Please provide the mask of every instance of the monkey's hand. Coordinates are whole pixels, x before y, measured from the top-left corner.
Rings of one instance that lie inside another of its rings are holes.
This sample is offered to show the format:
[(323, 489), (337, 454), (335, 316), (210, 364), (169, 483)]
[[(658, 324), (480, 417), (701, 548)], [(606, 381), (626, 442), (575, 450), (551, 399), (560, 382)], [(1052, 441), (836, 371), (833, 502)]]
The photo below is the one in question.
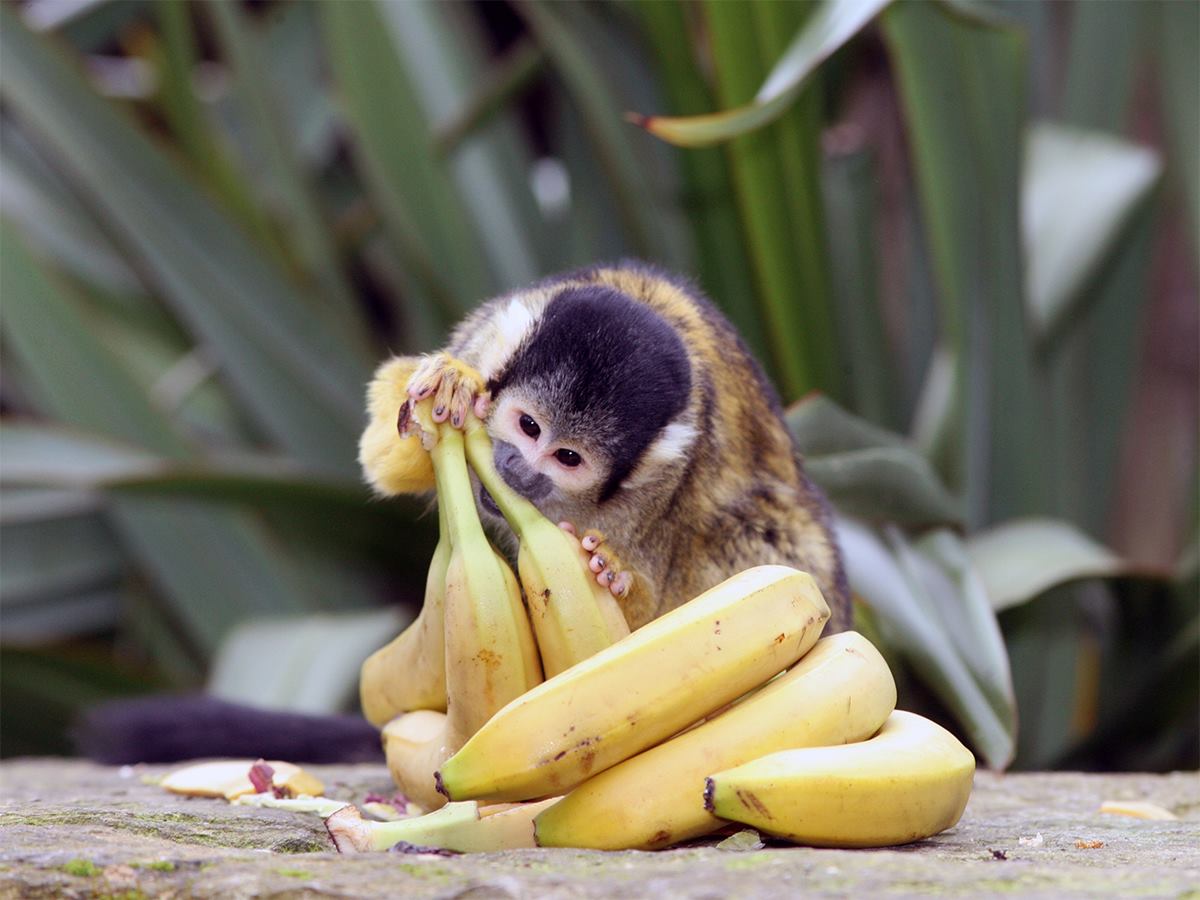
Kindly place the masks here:
[(436, 423), (449, 420), (452, 426), (460, 429), (466, 421), (468, 412), (473, 410), (480, 419), (485, 418), (490, 400), (482, 375), (470, 365), (444, 352), (438, 352), (424, 357), (409, 381), (407, 392), (413, 403), (434, 395), (432, 418)]
[[(580, 542), (586, 558), (588, 568), (600, 586), (608, 588), (615, 598), (621, 599), (628, 595), (633, 585), (634, 579), (633, 572), (625, 568), (619, 559), (605, 543), (604, 535), (599, 531), (592, 529), (585, 532)], [(559, 527), (577, 537), (576, 527), (571, 522), (560, 522)]]

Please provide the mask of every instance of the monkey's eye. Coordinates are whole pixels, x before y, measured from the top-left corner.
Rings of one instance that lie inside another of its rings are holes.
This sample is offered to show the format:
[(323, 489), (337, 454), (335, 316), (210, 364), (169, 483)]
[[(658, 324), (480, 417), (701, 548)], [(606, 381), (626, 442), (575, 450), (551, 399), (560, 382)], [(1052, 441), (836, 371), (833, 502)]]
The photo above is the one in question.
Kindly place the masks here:
[(581, 464), (582, 458), (576, 451), (565, 448), (561, 448), (555, 452), (556, 459), (563, 465), (567, 467), (575, 467)]
[(522, 414), (519, 419), (519, 425), (522, 431), (528, 436), (535, 439), (540, 435), (540, 427), (534, 419), (527, 414)]

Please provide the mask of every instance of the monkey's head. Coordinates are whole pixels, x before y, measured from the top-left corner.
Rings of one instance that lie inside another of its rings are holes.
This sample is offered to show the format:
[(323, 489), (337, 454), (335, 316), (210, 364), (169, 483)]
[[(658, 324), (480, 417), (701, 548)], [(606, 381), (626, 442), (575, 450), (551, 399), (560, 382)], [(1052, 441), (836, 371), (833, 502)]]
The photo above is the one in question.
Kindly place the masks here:
[[(696, 434), (686, 417), (692, 381), (687, 350), (675, 329), (661, 315), (610, 286), (569, 286), (552, 298), (513, 354), (488, 385), (493, 400), (487, 426), (494, 442), (495, 463), (502, 477), (549, 516), (583, 521), (595, 506), (618, 502), (624, 491), (652, 480), (685, 456)], [(482, 504), (492, 512), (496, 509), (485, 495)]]

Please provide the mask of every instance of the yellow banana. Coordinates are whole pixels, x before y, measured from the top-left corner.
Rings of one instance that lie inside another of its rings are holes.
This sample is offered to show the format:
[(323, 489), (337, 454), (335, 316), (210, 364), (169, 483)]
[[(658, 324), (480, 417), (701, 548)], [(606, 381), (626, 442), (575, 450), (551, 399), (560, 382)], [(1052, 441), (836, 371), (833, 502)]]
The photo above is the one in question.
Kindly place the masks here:
[(466, 432), (466, 452), (472, 467), (518, 537), (518, 574), (523, 587), (546, 677), (551, 677), (629, 634), (629, 628), (616, 600), (608, 589), (600, 586), (587, 568), (587, 557), (577, 541), (543, 515), (533, 504), (509, 487), (494, 467), (491, 441), (482, 424), (477, 420)]
[(439, 540), (428, 569), (423, 605), (415, 621), (391, 642), (368, 657), (360, 670), (360, 701), (364, 715), (374, 725), (381, 726), (402, 712), (419, 709), (446, 710), (446, 680), (444, 622), (445, 585), (451, 550), (444, 509), (439, 505)]
[(540, 661), (516, 579), (502, 557), (490, 546), (479, 520), (465, 460), (463, 437), (459, 430), (445, 424), (438, 426), (437, 442), (431, 451), (438, 490), (439, 507), (444, 509), (451, 548), (445, 583), (444, 614), (445, 673), (447, 709), (440, 731), (435, 732), (427, 715), (414, 725), (415, 712), (401, 717), (392, 729), (392, 746), (386, 746), (389, 767), (401, 790), (429, 809), (445, 801), (432, 791), (434, 773), (440, 762), (455, 751), (499, 709), (541, 681)]
[(762, 831), (801, 844), (831, 847), (876, 847), (903, 844), (932, 836), (954, 825), (962, 815), (971, 790), (975, 763), (972, 753), (940, 725), (910, 712), (894, 711), (876, 736), (858, 744), (785, 750), (712, 775), (706, 781), (705, 803), (714, 815), (748, 824)]
[(655, 849), (708, 833), (726, 824), (705, 809), (703, 791), (706, 775), (785, 748), (839, 744), (865, 740), (876, 732), (894, 709), (897, 691), (886, 662), (871, 643), (855, 632), (846, 632), (823, 638), (788, 671), (717, 716), (603, 772), (573, 789), (564, 799), (540, 815), (536, 823), (538, 845), (615, 849)]
[(450, 799), (524, 800), (557, 794), (655, 744), (763, 682), (800, 658), (816, 641), (830, 612), (812, 576), (783, 566), (760, 566), (744, 571), (540, 685), (502, 709), (439, 769), (439, 789)]
[(388, 822), (364, 821), (355, 806), (344, 806), (325, 819), (326, 827), (339, 852), (348, 853), (388, 850), (400, 841), (417, 846), (439, 848), (461, 852), (483, 852), (534, 847), (533, 818), (559, 798), (551, 798), (539, 802), (504, 806), (497, 808), (481, 807), (474, 801), (448, 804), (440, 810), (425, 815)]

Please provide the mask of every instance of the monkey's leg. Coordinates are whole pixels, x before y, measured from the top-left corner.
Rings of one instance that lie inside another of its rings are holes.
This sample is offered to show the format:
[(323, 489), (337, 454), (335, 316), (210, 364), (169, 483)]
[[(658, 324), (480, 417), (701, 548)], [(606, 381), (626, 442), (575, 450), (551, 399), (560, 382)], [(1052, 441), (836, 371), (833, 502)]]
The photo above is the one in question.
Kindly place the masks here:
[(433, 417), (435, 423), (449, 421), (453, 427), (462, 427), (470, 410), (474, 409), (477, 416), (483, 418), (486, 414), (489, 398), (485, 389), (485, 382), (481, 374), (467, 363), (444, 352), (438, 352), (424, 357), (408, 384), (408, 395), (415, 402), (434, 394)]

